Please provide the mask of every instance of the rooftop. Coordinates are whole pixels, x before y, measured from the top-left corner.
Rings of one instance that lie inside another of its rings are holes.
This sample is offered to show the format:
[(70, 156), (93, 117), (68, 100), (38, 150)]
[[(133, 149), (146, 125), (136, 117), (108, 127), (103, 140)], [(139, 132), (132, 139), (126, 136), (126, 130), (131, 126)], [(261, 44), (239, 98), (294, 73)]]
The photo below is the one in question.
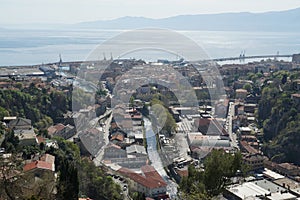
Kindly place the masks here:
[(275, 172), (266, 168), (265, 168), (263, 172), (264, 175), (275, 180), (284, 178), (284, 176), (282, 176), (282, 175)]
[(140, 145), (133, 145), (129, 146), (126, 148), (127, 154), (132, 153), (148, 154), (146, 152), (146, 151), (145, 147)]
[(155, 168), (149, 165), (146, 165), (142, 167), (141, 166), (142, 174), (138, 174), (129, 169), (125, 168), (121, 168), (117, 171), (122, 174), (123, 174), (134, 181), (144, 186), (145, 187), (153, 189), (156, 188), (165, 187), (168, 185), (158, 173), (155, 169)]

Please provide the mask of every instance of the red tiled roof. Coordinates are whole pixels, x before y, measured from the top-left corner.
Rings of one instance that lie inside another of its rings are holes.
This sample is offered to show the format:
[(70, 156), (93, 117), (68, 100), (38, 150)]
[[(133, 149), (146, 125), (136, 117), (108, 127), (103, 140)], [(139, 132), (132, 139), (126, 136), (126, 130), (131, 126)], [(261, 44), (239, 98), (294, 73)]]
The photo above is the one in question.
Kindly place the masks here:
[(29, 171), (33, 169), (44, 169), (53, 171), (52, 168), (52, 164), (50, 163), (48, 163), (44, 161), (34, 161), (36, 162), (32, 162), (27, 164), (23, 167), (23, 171)]
[(241, 145), (248, 153), (255, 154), (259, 153), (258, 150), (257, 150), (249, 145), (246, 141), (241, 141), (240, 143)]
[(57, 131), (60, 131), (64, 129), (65, 127), (65, 125), (64, 125), (60, 123), (61, 124), (58, 124), (54, 126)]
[(208, 126), (210, 124), (211, 118), (202, 118), (198, 120), (198, 125), (201, 126)]
[(124, 139), (124, 135), (121, 133), (118, 133), (114, 134), (111, 138), (111, 140), (117, 139), (115, 140), (123, 141)]
[(279, 166), (288, 170), (299, 169), (299, 167), (291, 163), (281, 163), (277, 165), (279, 165)]
[(40, 136), (37, 136), (38, 144), (42, 143), (46, 143), (44, 142), (46, 141), (44, 137)]
[(42, 161), (44, 161), (51, 164), (54, 164), (55, 160), (55, 157), (49, 154), (47, 154), (43, 155), (40, 159)]
[(134, 181), (144, 186), (145, 187), (153, 189), (154, 188), (165, 187), (168, 185), (158, 173), (155, 169), (155, 168), (149, 165), (146, 165), (141, 168), (143, 175), (135, 173), (129, 169), (125, 168), (121, 168), (117, 171), (122, 174), (123, 174)]
[(176, 172), (182, 177), (187, 177), (188, 175), (188, 170), (186, 169), (181, 170), (177, 169), (176, 168)]
[(54, 126), (52, 126), (47, 129), (49, 134), (51, 135), (55, 134), (55, 133), (60, 131), (64, 129), (66, 127), (62, 124), (60, 123)]
[(291, 95), (293, 96), (292, 97), (300, 98), (300, 94), (296, 93)]
[(159, 182), (164, 182), (164, 181), (157, 171), (156, 172), (155, 168), (149, 165), (144, 165), (146, 166), (142, 166), (141, 169), (143, 172), (146, 178), (150, 178), (154, 179)]

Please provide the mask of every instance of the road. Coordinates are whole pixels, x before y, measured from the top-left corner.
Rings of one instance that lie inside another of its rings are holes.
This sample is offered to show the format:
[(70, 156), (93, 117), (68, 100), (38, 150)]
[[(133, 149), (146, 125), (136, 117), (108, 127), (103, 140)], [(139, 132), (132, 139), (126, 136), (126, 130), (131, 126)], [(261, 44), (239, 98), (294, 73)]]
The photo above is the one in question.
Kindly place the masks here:
[(167, 191), (170, 196), (171, 199), (175, 199), (177, 195), (177, 189), (178, 185), (173, 181), (170, 179), (165, 170), (158, 152), (157, 151), (157, 146), (156, 137), (154, 132), (152, 129), (151, 123), (149, 119), (145, 118), (144, 119), (144, 125), (146, 130), (147, 148), (149, 158), (151, 162), (151, 164), (158, 172), (163, 178), (168, 185), (167, 186)]
[(232, 128), (232, 119), (235, 114), (234, 105), (234, 103), (232, 102), (230, 102), (229, 105), (228, 115), (226, 119), (226, 128), (229, 135), (231, 141), (232, 147), (239, 149), (239, 147), (237, 141), (237, 137), (235, 133), (233, 133)]
[[(115, 183), (120, 185), (124, 199), (125, 200), (132, 200), (132, 199), (129, 195), (128, 184), (127, 186), (126, 180), (120, 177), (121, 176), (113, 175), (112, 178)], [(120, 178), (123, 180), (122, 182), (120, 179)]]
[[(109, 142), (109, 129), (112, 119), (113, 115), (111, 114), (107, 119), (105, 122), (105, 125), (103, 127), (103, 138), (105, 145), (103, 145), (103, 146), (100, 150), (95, 157), (95, 159), (93, 160), (96, 166), (100, 166), (101, 164), (102, 159), (103, 161), (104, 151)], [(99, 126), (98, 129), (100, 128)]]

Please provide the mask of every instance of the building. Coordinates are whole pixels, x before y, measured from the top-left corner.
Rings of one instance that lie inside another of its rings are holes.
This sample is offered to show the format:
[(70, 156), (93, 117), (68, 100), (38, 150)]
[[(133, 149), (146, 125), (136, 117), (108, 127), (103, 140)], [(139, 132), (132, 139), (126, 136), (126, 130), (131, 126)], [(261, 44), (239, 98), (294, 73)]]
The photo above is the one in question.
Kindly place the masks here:
[(30, 119), (20, 118), (16, 118), (18, 119), (11, 120), (8, 125), (9, 128), (12, 129), (16, 130), (19, 129), (30, 129), (32, 128), (31, 121)]
[(221, 124), (217, 119), (213, 118), (201, 118), (199, 119), (195, 119), (194, 123), (196, 127), (198, 127), (199, 132), (200, 132), (205, 135), (227, 135), (227, 133), (223, 126)]
[(298, 105), (300, 102), (300, 94), (298, 93), (293, 94), (291, 96), (292, 100), (296, 102)]
[(11, 120), (10, 121), (8, 124), (8, 127), (14, 130), (14, 134), (19, 138), (20, 144), (22, 146), (37, 144), (38, 141), (37, 140), (36, 135), (32, 126), (31, 125), (31, 120), (23, 118), (19, 118)]
[(96, 156), (100, 149), (105, 145), (105, 141), (103, 137), (103, 133), (100, 130), (93, 128), (82, 131), (78, 134), (77, 144), (79, 144), (81, 154), (83, 155), (90, 156)]
[(259, 154), (247, 154), (243, 156), (243, 162), (247, 165), (248, 165), (251, 171), (259, 170), (264, 169), (264, 160), (267, 159), (263, 156)]
[(22, 146), (33, 145), (38, 143), (38, 141), (36, 137), (36, 135), (33, 129), (33, 128), (29, 129), (20, 129), (14, 130), (14, 135), (18, 137), (20, 143), (18, 143)]
[(230, 143), (229, 139), (224, 138), (224, 139), (220, 136), (211, 136), (203, 135), (200, 133), (188, 133), (187, 138), (187, 139), (190, 149), (192, 157), (196, 158), (197, 159), (201, 159), (207, 156), (209, 152), (213, 149), (222, 149), (226, 152), (230, 152), (234, 150)]
[(145, 196), (154, 198), (159, 196), (161, 195), (165, 195), (167, 190), (167, 188), (166, 190), (167, 184), (155, 169), (155, 168), (149, 165), (146, 165), (141, 167), (141, 172), (143, 172), (139, 174), (133, 171), (126, 168), (120, 168), (117, 172), (124, 176), (128, 178), (129, 182), (129, 186), (133, 191), (137, 191), (145, 194)]
[(291, 163), (281, 163), (277, 165), (277, 170), (282, 174), (288, 176), (300, 176), (300, 167), (297, 166)]
[(295, 177), (300, 176), (300, 167), (297, 166), (291, 163), (280, 163), (280, 164), (266, 160), (265, 162), (265, 166), (268, 168), (273, 170), (281, 174), (286, 176)]
[(55, 69), (52, 68), (48, 66), (43, 66), (39, 67), (39, 70), (43, 72), (45, 75), (46, 76), (49, 78), (51, 78), (55, 77)]
[(236, 97), (236, 99), (240, 99), (244, 100), (247, 96), (248, 93), (247, 90), (243, 89), (238, 89), (235, 91)]
[(147, 153), (145, 147), (141, 145), (130, 145), (132, 146), (128, 146), (126, 149), (127, 154), (138, 154), (147, 155)]
[(288, 192), (286, 189), (271, 182), (266, 180), (258, 180), (260, 181), (246, 182), (245, 183), (238, 185), (232, 185), (227, 188), (225, 194), (224, 192), (224, 196), (228, 199), (233, 200), (255, 199), (276, 200), (295, 200), (296, 196)]
[(255, 148), (252, 146), (246, 141), (242, 140), (241, 142), (240, 140), (240, 145), (241, 151), (246, 153), (249, 154), (258, 154), (259, 152), (260, 151), (256, 148)]
[(240, 134), (243, 135), (251, 135), (252, 131), (253, 130), (249, 127), (239, 127)]
[(300, 63), (300, 54), (293, 54), (292, 58), (292, 62), (296, 63)]
[(244, 112), (249, 113), (253, 113), (254, 115), (255, 111), (255, 110), (257, 106), (256, 104), (245, 104), (244, 107)]
[[(53, 196), (56, 192), (56, 176), (57, 178), (55, 171), (55, 157), (49, 154), (45, 154), (38, 159), (40, 160), (33, 160), (23, 166), (23, 174), (26, 181), (22, 181), (22, 194), (33, 194), (33, 193), (37, 194), (41, 194), (43, 193), (51, 199), (53, 199), (52, 194)], [(43, 190), (43, 191), (38, 190), (40, 191), (35, 190), (41, 185), (44, 185)]]
[(23, 170), (25, 172), (32, 171), (30, 170), (35, 171), (35, 175), (36, 173), (37, 175), (43, 171), (44, 170), (48, 170), (54, 172), (55, 170), (55, 157), (49, 154), (46, 154), (39, 158), (41, 159), (34, 161), (33, 161), (24, 165)]
[(274, 184), (275, 183), (285, 188), (291, 192), (293, 194), (299, 197), (300, 197), (300, 183), (291, 179), (284, 177), (279, 179), (274, 180)]
[(70, 138), (76, 134), (76, 130), (75, 127), (69, 124), (67, 125), (66, 126), (60, 123), (53, 126), (51, 126), (47, 129), (48, 131), (48, 133), (51, 137), (56, 136), (61, 137), (65, 139), (69, 139)]
[(110, 143), (109, 145), (105, 147), (104, 152), (104, 160), (110, 160), (116, 158), (127, 158), (127, 154), (125, 150), (121, 149), (122, 148), (114, 144)]
[(145, 154), (145, 149), (143, 146), (135, 145), (130, 146), (125, 150), (120, 147), (120, 146), (110, 143), (110, 145), (104, 148), (104, 155), (103, 159), (105, 164), (115, 164), (122, 167), (130, 169), (138, 169), (148, 163), (148, 156), (146, 152)]
[(180, 120), (179, 115), (180, 117), (180, 113), (172, 107), (169, 107), (170, 110), (172, 115), (176, 122), (179, 122)]

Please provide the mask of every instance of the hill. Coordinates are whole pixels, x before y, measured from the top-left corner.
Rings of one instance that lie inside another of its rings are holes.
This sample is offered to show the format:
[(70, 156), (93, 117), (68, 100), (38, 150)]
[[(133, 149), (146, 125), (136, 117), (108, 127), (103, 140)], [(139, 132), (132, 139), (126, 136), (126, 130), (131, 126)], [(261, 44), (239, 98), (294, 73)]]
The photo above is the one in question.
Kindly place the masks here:
[(165, 28), (179, 30), (200, 30), (223, 31), (300, 31), (300, 23), (297, 21), (300, 17), (300, 8), (291, 10), (261, 13), (250, 13), (246, 12), (240, 13), (207, 14), (191, 15), (183, 15), (159, 19), (154, 19), (142, 17), (131, 17), (129, 16), (111, 20), (104, 20), (88, 22), (84, 22), (72, 25), (73, 27), (80, 28), (110, 29), (132, 29), (149, 27)]

